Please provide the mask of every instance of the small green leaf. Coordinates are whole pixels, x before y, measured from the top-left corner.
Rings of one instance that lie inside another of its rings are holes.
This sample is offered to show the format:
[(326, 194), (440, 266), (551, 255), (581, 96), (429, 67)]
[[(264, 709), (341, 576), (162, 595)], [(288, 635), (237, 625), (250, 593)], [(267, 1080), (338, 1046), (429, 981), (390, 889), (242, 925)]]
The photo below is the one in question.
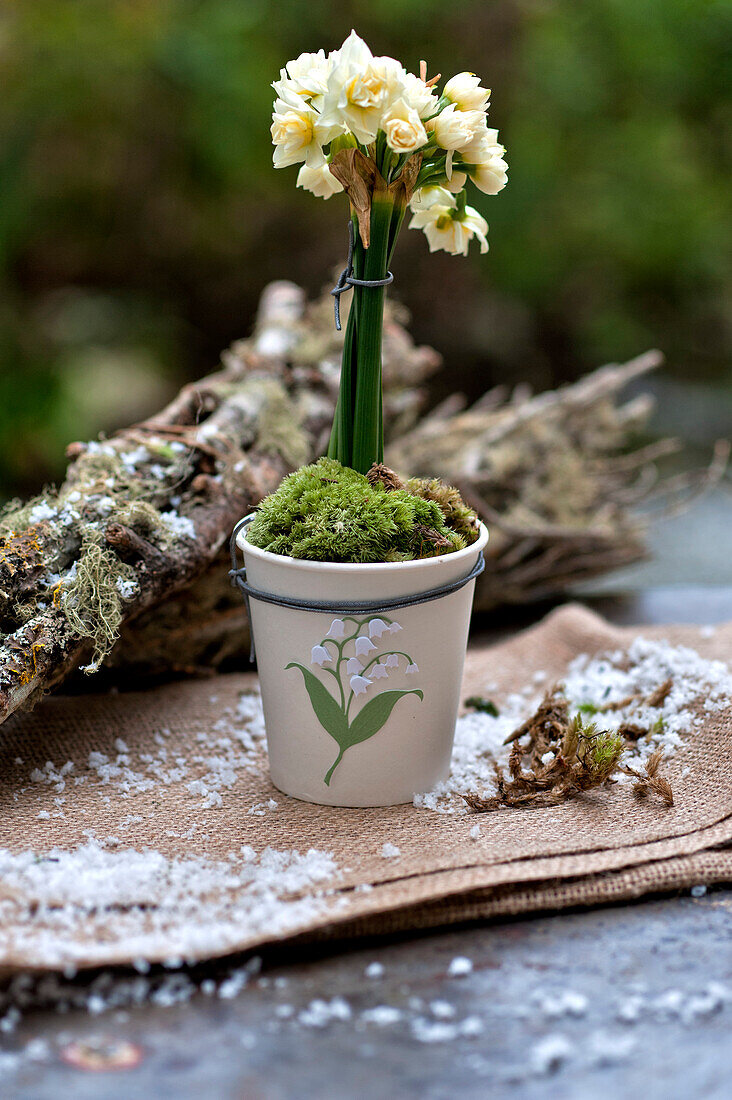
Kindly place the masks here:
[(479, 696), (471, 696), (465, 700), (465, 705), (481, 713), (487, 714), (493, 717), (499, 717), (499, 711), (496, 705), (492, 700)]
[(422, 701), (424, 693), (420, 690), (411, 690), (395, 690), (385, 691), (368, 702), (356, 716), (351, 723), (346, 735), (345, 747), (350, 747), (368, 739), (378, 732), (385, 724), (398, 700), (404, 696), (415, 694)]
[(314, 711), (322, 726), (326, 731), (342, 748), (348, 746), (348, 723), (340, 706), (318, 678), (308, 669), (296, 662), (291, 662), (285, 669), (297, 668), (302, 672), (304, 680)]

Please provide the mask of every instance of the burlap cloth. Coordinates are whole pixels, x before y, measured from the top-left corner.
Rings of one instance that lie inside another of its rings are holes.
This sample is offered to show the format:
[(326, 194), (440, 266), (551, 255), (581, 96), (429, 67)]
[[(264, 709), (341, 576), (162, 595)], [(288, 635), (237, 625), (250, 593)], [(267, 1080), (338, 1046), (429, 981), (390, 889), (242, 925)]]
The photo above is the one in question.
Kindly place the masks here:
[[(488, 815), (442, 815), (408, 806), (373, 810), (336, 809), (309, 805), (283, 796), (269, 784), (264, 766), (259, 776), (241, 772), (219, 807), (205, 809), (180, 781), (130, 799), (105, 798), (99, 784), (68, 788), (60, 818), (51, 788), (27, 781), (28, 769), (73, 759), (79, 776), (92, 749), (114, 755), (115, 738), (123, 738), (132, 753), (142, 753), (164, 726), (169, 754), (186, 751), (255, 680), (246, 672), (204, 681), (177, 683), (146, 692), (50, 698), (31, 713), (12, 720), (0, 730), (0, 846), (13, 852), (78, 847), (93, 830), (98, 837), (116, 833), (125, 818), (124, 845), (155, 848), (169, 858), (191, 854), (219, 860), (243, 843), (262, 848), (332, 851), (339, 869), (334, 884), (338, 903), (281, 935), (243, 925), (228, 950), (247, 950), (282, 938), (326, 939), (418, 929), (493, 916), (605, 903), (705, 883), (732, 881), (732, 775), (732, 709), (711, 714), (664, 768), (676, 794), (671, 810), (654, 800), (638, 801), (627, 785), (596, 792), (555, 808), (504, 811)], [(538, 668), (559, 678), (574, 655), (623, 646), (638, 634), (691, 646), (705, 658), (732, 659), (732, 623), (707, 632), (693, 626), (614, 628), (581, 606), (567, 605), (505, 643), (469, 649), (462, 698), (496, 684), (492, 697), (523, 687)], [(132, 961), (130, 950), (115, 934), (114, 912), (110, 912), (101, 937), (97, 917), (95, 949), (87, 965), (122, 964)], [(0, 971), (44, 966), (27, 937), (18, 951), (6, 923)], [(277, 801), (277, 811), (253, 816), (248, 810), (272, 797)], [(192, 822), (200, 823), (202, 839), (182, 837)], [(397, 845), (399, 858), (383, 858), (383, 844)], [(477, 820), (481, 827), (477, 841), (469, 834)], [(87, 963), (82, 949), (75, 956), (76, 966)], [(221, 953), (200, 949), (197, 958)], [(130, 826), (130, 813), (141, 819)]]

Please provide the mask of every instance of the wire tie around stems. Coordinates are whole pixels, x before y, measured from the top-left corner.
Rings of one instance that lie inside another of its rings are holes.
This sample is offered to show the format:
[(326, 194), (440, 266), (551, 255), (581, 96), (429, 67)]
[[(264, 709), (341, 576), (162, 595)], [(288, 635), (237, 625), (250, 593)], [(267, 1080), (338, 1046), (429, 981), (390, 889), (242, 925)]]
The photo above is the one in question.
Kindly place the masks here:
[(348, 221), (349, 246), (346, 266), (341, 273), (335, 286), (330, 293), (335, 297), (334, 308), (336, 330), (341, 332), (340, 305), (340, 295), (356, 286), (375, 288), (391, 284), (395, 276), (388, 270), (386, 278), (375, 280), (367, 280), (354, 278), (352, 274), (353, 269), (354, 236), (353, 221)]

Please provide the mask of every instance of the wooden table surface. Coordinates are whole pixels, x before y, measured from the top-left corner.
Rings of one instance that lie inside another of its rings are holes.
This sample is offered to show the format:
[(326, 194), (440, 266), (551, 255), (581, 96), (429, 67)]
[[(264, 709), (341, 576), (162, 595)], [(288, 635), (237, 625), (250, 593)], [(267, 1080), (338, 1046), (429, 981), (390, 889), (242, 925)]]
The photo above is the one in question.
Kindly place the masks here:
[[(197, 1098), (283, 1100), (378, 1098), (445, 1100), (493, 1097), (619, 1098), (732, 1097), (732, 1062), (729, 1037), (732, 1018), (732, 890), (697, 893), (596, 910), (489, 923), (421, 936), (326, 947), (320, 957), (266, 954), (262, 974), (231, 1000), (199, 993), (183, 1005), (164, 1008), (148, 1004), (99, 1016), (37, 1012), (25, 1018), (15, 1033), (0, 1039), (0, 1051), (14, 1051), (39, 1038), (35, 1055), (4, 1071), (0, 1053), (0, 1097), (18, 1100)], [(616, 623), (717, 622), (732, 618), (732, 587), (690, 588), (673, 587), (586, 601)], [(141, 1061), (135, 1068), (92, 1072), (65, 1065), (62, 1053), (79, 1040), (103, 1046), (128, 1041), (140, 1050)], [(307, 1011), (314, 1000), (343, 997), (351, 1016), (314, 1027)], [(537, 618), (537, 610), (493, 623), (488, 636), (495, 637)], [(379, 1025), (367, 1011), (384, 1004), (400, 1010), (400, 1019)], [(474, 969), (463, 977), (449, 976), (449, 964), (457, 955), (470, 958)], [(383, 976), (366, 978), (366, 967), (376, 960), (384, 966)], [(432, 1030), (419, 1020), (446, 1025)]]

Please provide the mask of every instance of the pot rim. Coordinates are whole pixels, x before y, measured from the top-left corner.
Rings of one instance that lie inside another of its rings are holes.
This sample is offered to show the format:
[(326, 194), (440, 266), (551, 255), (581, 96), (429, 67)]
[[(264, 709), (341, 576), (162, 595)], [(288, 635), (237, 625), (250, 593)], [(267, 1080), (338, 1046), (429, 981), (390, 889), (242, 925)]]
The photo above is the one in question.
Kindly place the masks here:
[[(405, 573), (431, 569), (435, 570), (445, 563), (461, 562), (484, 550), (489, 540), (489, 530), (483, 522), (479, 520), (479, 536), (477, 540), (461, 550), (448, 554), (399, 562), (346, 563), (293, 558), (287, 555), (276, 554), (254, 546), (247, 541), (245, 529), (239, 532), (236, 539), (237, 546), (249, 555), (262, 561), (275, 563), (287, 569), (311, 571), (327, 571), (345, 575), (356, 572), (377, 574), (386, 568)], [(256, 512), (250, 512), (245, 518), (253, 517)]]

